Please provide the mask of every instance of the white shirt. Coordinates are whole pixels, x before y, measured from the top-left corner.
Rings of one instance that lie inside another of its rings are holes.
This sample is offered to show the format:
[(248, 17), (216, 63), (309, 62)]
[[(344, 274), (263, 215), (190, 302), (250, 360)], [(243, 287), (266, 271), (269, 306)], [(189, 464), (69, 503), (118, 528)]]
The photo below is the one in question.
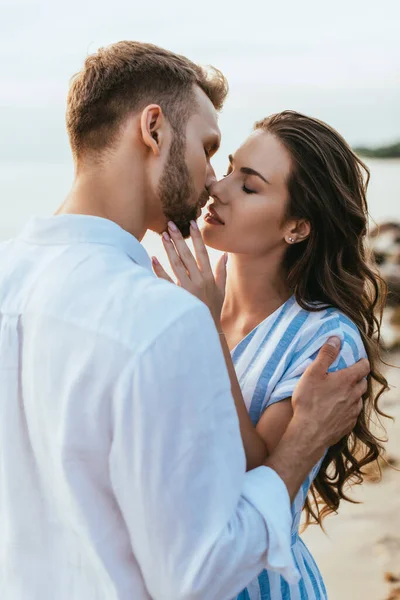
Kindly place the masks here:
[(274, 471), (264, 467), (245, 473), (245, 458), (228, 377), (218, 337), (208, 308), (190, 294), (153, 276), (148, 255), (137, 240), (111, 221), (81, 214), (32, 219), (17, 238), (0, 246), (0, 600), (222, 600), (232, 598), (264, 568), (275, 570), (294, 582), (298, 576), (290, 551), (292, 518), (286, 486)]

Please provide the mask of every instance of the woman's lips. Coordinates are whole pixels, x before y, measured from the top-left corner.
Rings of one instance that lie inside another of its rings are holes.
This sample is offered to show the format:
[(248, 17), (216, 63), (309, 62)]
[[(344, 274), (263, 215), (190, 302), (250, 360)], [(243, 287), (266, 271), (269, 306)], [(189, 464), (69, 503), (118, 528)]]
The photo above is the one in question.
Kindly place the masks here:
[(221, 218), (215, 209), (211, 206), (209, 206), (208, 209), (208, 213), (205, 215), (204, 220), (208, 223), (218, 225), (225, 225), (224, 221)]

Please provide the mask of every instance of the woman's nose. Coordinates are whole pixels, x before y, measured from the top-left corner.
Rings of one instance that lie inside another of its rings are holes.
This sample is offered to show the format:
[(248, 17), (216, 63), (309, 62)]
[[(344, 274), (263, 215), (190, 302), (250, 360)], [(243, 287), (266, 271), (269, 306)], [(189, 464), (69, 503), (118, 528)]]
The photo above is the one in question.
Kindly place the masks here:
[(224, 179), (218, 181), (215, 177), (212, 183), (208, 189), (209, 193), (210, 196), (220, 201), (221, 203), (226, 204), (227, 202), (227, 198), (226, 194), (223, 193), (223, 189), (222, 188)]

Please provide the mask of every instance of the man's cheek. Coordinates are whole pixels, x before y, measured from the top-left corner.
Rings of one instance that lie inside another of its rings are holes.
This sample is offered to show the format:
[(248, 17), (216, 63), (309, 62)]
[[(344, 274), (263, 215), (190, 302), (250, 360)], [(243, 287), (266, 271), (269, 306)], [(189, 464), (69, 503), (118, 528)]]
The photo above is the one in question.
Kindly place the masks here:
[(205, 161), (203, 156), (202, 167), (200, 171), (198, 183), (199, 187), (198, 188), (200, 193), (205, 189), (207, 178), (208, 168), (208, 164), (206, 160)]
[(207, 169), (199, 165), (194, 174), (193, 181), (193, 185), (196, 195), (196, 199), (195, 201), (197, 202), (199, 196), (205, 188), (207, 172)]

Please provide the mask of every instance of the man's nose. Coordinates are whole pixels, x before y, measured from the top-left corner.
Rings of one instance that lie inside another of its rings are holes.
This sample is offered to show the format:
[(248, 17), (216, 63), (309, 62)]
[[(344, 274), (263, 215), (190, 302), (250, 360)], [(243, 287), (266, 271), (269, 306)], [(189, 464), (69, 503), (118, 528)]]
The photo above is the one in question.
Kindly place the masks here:
[(217, 181), (214, 169), (210, 163), (208, 163), (206, 179), (206, 188), (209, 192), (210, 189), (215, 183)]

